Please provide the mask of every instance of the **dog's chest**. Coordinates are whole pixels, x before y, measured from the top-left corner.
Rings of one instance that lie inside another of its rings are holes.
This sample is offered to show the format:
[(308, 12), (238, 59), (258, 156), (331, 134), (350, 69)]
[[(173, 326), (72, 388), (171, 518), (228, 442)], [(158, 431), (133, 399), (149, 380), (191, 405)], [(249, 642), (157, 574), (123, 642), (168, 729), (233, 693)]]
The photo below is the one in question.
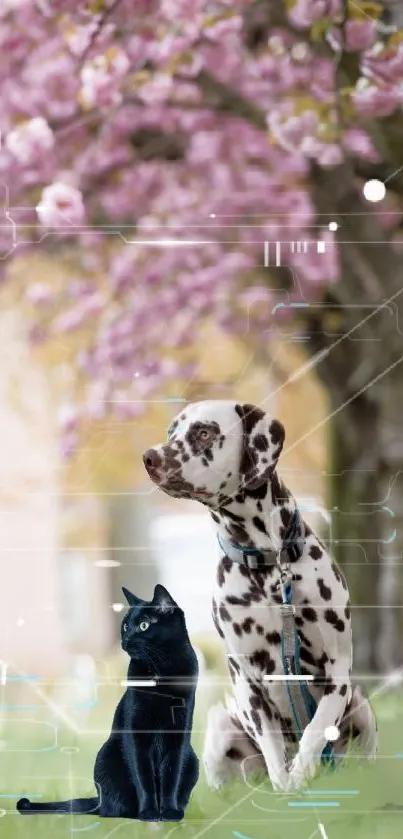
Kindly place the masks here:
[[(239, 565), (223, 559), (219, 567), (213, 605), (213, 614), (217, 628), (224, 639), (231, 672), (233, 662), (245, 677), (263, 685), (275, 703), (282, 706), (286, 700), (285, 684), (278, 680), (270, 681), (271, 674), (280, 677), (284, 674), (281, 639), (283, 624), (281, 609), (282, 602), (278, 568), (272, 568), (251, 572)], [(302, 619), (304, 606), (306, 590), (310, 585), (308, 580), (293, 585), (293, 602), (296, 607), (296, 626), (300, 637), (301, 667), (302, 672), (318, 675), (322, 669), (321, 658), (323, 654), (323, 638), (317, 624)]]

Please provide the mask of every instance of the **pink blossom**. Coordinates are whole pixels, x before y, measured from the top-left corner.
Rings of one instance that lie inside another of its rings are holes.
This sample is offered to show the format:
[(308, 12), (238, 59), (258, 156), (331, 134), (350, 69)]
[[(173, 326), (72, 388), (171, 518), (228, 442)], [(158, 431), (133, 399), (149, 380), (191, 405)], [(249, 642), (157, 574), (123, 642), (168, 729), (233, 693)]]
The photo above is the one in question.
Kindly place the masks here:
[(345, 36), (346, 40), (345, 47), (347, 51), (351, 52), (362, 51), (370, 48), (373, 44), (376, 37), (376, 32), (375, 21), (369, 18), (368, 18), (362, 20), (358, 19), (347, 20), (345, 28)]
[(374, 85), (368, 84), (364, 87), (356, 88), (351, 97), (357, 112), (362, 118), (385, 117), (390, 115), (401, 105), (402, 99), (402, 95), (397, 88), (385, 85), (379, 88)]
[(363, 54), (361, 62), (361, 69), (363, 76), (380, 85), (391, 85), (403, 82), (403, 43), (399, 43), (395, 46), (382, 46), (379, 42), (374, 45), (373, 49), (369, 50)]
[(61, 455), (64, 460), (68, 461), (74, 457), (79, 447), (80, 441), (79, 435), (76, 431), (72, 431), (62, 435), (60, 441), (60, 451)]
[(121, 101), (122, 95), (118, 88), (119, 82), (125, 75), (130, 65), (129, 59), (123, 50), (119, 49), (104, 55), (100, 55), (85, 64), (81, 71), (81, 96), (84, 102), (87, 107), (103, 106), (117, 104)]
[[(288, 151), (294, 151), (300, 149), (305, 138), (316, 134), (319, 124), (318, 115), (313, 111), (306, 111), (300, 116), (293, 115), (284, 119), (280, 108), (271, 112), (268, 116), (268, 125), (273, 137), (276, 139), (280, 146)], [(282, 110), (288, 109), (288, 104)]]
[(69, 433), (77, 429), (79, 422), (79, 413), (76, 406), (71, 403), (65, 403), (60, 406), (58, 412), (58, 423), (63, 433)]
[(10, 12), (14, 11), (18, 11), (28, 4), (29, 0), (2, 0), (0, 7), (0, 18), (6, 16)]
[(47, 284), (41, 282), (37, 282), (30, 285), (27, 290), (25, 295), (27, 300), (31, 303), (35, 305), (43, 305), (47, 303), (51, 300), (52, 296), (52, 292), (50, 288)]
[(72, 332), (80, 328), (87, 318), (87, 313), (85, 306), (81, 305), (71, 309), (64, 311), (53, 320), (53, 333), (57, 335), (62, 332), (63, 334)]
[(222, 42), (223, 39), (227, 39), (235, 36), (237, 39), (243, 27), (243, 18), (239, 15), (232, 15), (234, 16), (224, 18), (220, 20), (217, 20), (213, 23), (205, 28), (204, 33), (205, 37), (213, 41)]
[[(231, 335), (266, 340), (276, 323), (291, 317), (294, 308), (284, 302), (320, 301), (325, 287), (339, 277), (338, 246), (329, 230), (315, 231), (318, 221), (309, 182), (312, 161), (323, 168), (338, 166), (346, 153), (372, 161), (380, 160), (361, 122), (389, 114), (402, 105), (403, 47), (397, 43), (373, 44), (373, 22), (349, 20), (346, 26), (346, 49), (356, 51), (362, 77), (352, 97), (348, 89), (342, 94), (357, 107), (338, 136), (338, 64), (311, 37), (311, 27), (322, 20), (336, 51), (340, 48), (341, 0), (301, 0), (287, 5), (292, 26), (269, 30), (267, 45), (248, 46), (246, 19), (265, 28), (265, 5), (251, 0), (140, 0), (117, 3), (107, 22), (98, 29), (102, 17), (73, 0), (8, 1), (0, 30), (1, 123), (4, 141), (0, 156), (1, 181), (8, 186), (2, 202), (13, 209), (3, 220), (1, 245), (9, 260), (25, 241), (44, 252), (62, 236), (67, 236), (76, 273), (72, 282), (49, 284), (36, 282), (26, 291), (34, 321), (28, 328), (30, 340), (38, 343), (72, 333), (77, 372), (86, 380), (73, 416), (65, 415), (63, 443), (66, 454), (73, 454), (79, 444), (80, 428), (86, 417), (99, 420), (110, 414), (129, 419), (166, 391), (165, 385), (197, 375), (197, 366), (185, 366), (203, 332), (206, 319)], [(274, 296), (270, 271), (265, 283), (263, 241), (281, 242), (282, 263), (293, 271), (290, 291)], [(307, 253), (286, 247), (291, 238), (308, 242)], [(326, 246), (318, 254), (313, 232)], [(26, 210), (38, 201), (37, 213)], [(391, 211), (400, 205), (394, 198)]]
[(156, 73), (138, 89), (138, 97), (147, 104), (150, 105), (162, 103), (174, 92), (174, 83), (171, 75), (162, 72), (160, 73)]
[(54, 144), (54, 135), (46, 120), (41, 117), (36, 117), (13, 129), (7, 134), (5, 143), (6, 147), (14, 156), (19, 162), (27, 165), (36, 161), (40, 162), (42, 156), (52, 149)]
[(52, 227), (74, 225), (80, 225), (84, 222), (85, 213), (83, 201), (81, 193), (76, 189), (71, 186), (61, 182), (55, 182), (43, 190), (40, 202), (37, 208), (38, 217), (42, 225), (46, 227)]
[(297, 0), (288, 12), (289, 20), (296, 28), (306, 28), (310, 27), (318, 20), (322, 18), (327, 17), (331, 19), (340, 12), (340, 0)]
[(344, 148), (353, 154), (361, 157), (371, 162), (375, 163), (380, 161), (380, 155), (374, 146), (369, 136), (361, 129), (355, 128), (346, 130), (343, 136), (342, 143)]

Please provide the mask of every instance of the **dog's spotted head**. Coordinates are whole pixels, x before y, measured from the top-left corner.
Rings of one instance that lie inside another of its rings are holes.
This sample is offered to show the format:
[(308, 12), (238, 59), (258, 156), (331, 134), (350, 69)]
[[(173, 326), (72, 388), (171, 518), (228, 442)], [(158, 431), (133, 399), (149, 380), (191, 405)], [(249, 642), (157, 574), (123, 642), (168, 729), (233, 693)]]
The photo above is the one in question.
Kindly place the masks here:
[(146, 451), (143, 456), (145, 467), (152, 481), (166, 493), (174, 497), (197, 499), (214, 507), (221, 506), (241, 491), (256, 490), (270, 479), (274, 472), (283, 445), (285, 434), (282, 424), (271, 418), (261, 409), (252, 405), (233, 402), (211, 400), (187, 405), (173, 421), (168, 431), (168, 441)]

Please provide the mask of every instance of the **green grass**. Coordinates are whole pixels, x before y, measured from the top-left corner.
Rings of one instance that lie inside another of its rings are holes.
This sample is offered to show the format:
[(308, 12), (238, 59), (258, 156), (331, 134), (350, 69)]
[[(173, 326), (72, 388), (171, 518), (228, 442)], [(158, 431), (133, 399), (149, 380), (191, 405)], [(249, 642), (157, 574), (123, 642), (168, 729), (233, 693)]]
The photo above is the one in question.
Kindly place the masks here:
[[(391, 694), (374, 703), (379, 725), (380, 751), (377, 761), (370, 765), (359, 764), (353, 756), (336, 772), (322, 773), (309, 788), (317, 794), (284, 795), (273, 793), (269, 781), (256, 780), (254, 789), (241, 782), (233, 782), (214, 793), (206, 787), (202, 771), (184, 820), (180, 825), (162, 824), (152, 826), (125, 820), (104, 820), (89, 816), (43, 816), (21, 817), (14, 811), (16, 798), (26, 793), (36, 794), (46, 800), (56, 800), (76, 795), (93, 795), (92, 776), (94, 757), (109, 728), (118, 688), (100, 688), (99, 701), (82, 726), (78, 710), (73, 718), (88, 732), (77, 734), (57, 723), (57, 746), (46, 751), (37, 750), (52, 747), (53, 730), (38, 723), (51, 720), (51, 713), (43, 708), (7, 713), (8, 722), (0, 735), (2, 746), (0, 753), (0, 794), (4, 796), (0, 800), (0, 838), (5, 839), (60, 839), (72, 830), (77, 837), (83, 831), (101, 839), (114, 835), (144, 839), (154, 832), (164, 839), (173, 833), (192, 838), (205, 836), (209, 839), (232, 839), (236, 834), (253, 839), (309, 839), (320, 836), (318, 822), (323, 825), (329, 839), (347, 839), (354, 834), (354, 839), (397, 839), (402, 833), (403, 799), (403, 759), (395, 756), (403, 751), (403, 696)], [(200, 706), (195, 718), (194, 743), (197, 753), (201, 754), (203, 719)], [(338, 807), (289, 807), (291, 802), (336, 802)], [(65, 747), (75, 747), (79, 750), (71, 755), (61, 750)], [(395, 809), (381, 809), (387, 804), (395, 805)], [(339, 791), (337, 795), (323, 792), (327, 790)], [(347, 794), (354, 789), (358, 794)]]

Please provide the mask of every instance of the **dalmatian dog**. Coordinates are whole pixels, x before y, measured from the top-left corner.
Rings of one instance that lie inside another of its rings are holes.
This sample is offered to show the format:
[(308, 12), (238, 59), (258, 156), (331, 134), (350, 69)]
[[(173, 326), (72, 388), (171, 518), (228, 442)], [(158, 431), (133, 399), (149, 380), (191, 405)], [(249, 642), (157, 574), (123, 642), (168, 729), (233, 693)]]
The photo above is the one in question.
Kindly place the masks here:
[[(249, 772), (266, 771), (275, 790), (294, 791), (305, 785), (317, 771), (331, 729), (334, 754), (341, 754), (351, 742), (363, 758), (374, 759), (377, 751), (377, 728), (372, 709), (358, 686), (351, 685), (352, 643), (349, 596), (345, 579), (323, 545), (300, 514), (295, 500), (276, 472), (285, 437), (284, 426), (256, 406), (212, 399), (187, 405), (171, 423), (166, 441), (145, 452), (142, 458), (150, 479), (162, 490), (172, 497), (197, 500), (207, 507), (215, 527), (220, 551), (212, 608), (213, 622), (225, 645), (234, 697), (209, 709), (203, 759), (209, 786), (217, 787), (235, 773), (245, 778)], [(286, 556), (292, 577), (292, 599), (300, 649), (300, 673), (310, 678), (306, 683), (316, 703), (315, 714), (298, 738), (284, 675), (281, 639), (282, 625), (281, 565), (272, 558)], [(290, 542), (290, 529), (295, 540)]]

